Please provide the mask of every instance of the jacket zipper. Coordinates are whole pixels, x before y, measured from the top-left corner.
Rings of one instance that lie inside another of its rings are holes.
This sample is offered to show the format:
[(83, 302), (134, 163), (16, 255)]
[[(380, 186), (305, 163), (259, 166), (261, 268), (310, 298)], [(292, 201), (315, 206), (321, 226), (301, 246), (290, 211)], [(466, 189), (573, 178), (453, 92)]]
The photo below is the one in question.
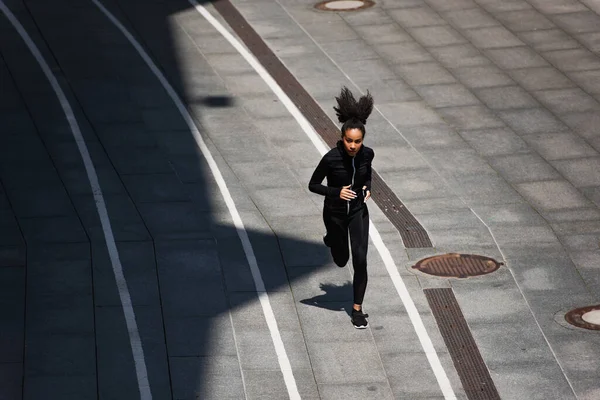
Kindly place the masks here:
[[(352, 157), (352, 165), (353, 171), (351, 185), (351, 191), (354, 185), (355, 174), (356, 170), (355, 169), (355, 162), (354, 164), (355, 157)], [(350, 211), (350, 199), (347, 204), (347, 215), (349, 215)]]

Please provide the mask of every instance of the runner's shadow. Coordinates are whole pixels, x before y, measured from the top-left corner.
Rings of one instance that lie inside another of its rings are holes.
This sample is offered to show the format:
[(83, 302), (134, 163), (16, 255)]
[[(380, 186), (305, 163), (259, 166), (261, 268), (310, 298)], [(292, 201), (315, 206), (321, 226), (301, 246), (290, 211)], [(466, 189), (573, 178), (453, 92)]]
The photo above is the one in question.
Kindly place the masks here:
[(347, 282), (342, 285), (338, 285), (331, 283), (322, 283), (319, 288), (326, 293), (309, 298), (299, 301), (304, 304), (334, 311), (345, 311), (351, 317), (351, 307), (342, 305), (339, 303), (350, 304), (347, 299), (352, 298), (352, 282)]

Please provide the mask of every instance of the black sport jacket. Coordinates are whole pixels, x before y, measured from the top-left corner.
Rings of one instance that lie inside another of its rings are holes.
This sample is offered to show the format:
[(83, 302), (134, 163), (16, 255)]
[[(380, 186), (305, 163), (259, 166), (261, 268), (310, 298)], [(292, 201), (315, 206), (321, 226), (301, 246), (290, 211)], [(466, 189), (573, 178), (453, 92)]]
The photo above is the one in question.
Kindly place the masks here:
[[(352, 157), (347, 154), (344, 148), (342, 141), (340, 140), (335, 148), (331, 149), (328, 153), (324, 155), (312, 176), (309, 183), (309, 191), (325, 196), (324, 206), (333, 212), (348, 213), (364, 206), (364, 194), (361, 187), (366, 186), (369, 191), (371, 190), (372, 161), (374, 158), (374, 151), (370, 148), (363, 145), (356, 156)], [(357, 197), (350, 201), (343, 200), (339, 197), (342, 187), (352, 185), (351, 189), (356, 192)], [(322, 184), (324, 178), (327, 178), (327, 186)]]

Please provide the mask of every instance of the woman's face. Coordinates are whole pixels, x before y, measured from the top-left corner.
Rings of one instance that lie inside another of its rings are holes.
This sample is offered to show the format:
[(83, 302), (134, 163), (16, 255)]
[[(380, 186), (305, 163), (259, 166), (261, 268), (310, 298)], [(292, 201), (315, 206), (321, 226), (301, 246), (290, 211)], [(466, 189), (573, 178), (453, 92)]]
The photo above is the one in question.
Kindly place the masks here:
[(345, 150), (350, 156), (354, 157), (360, 149), (362, 145), (363, 139), (363, 134), (360, 129), (356, 128), (346, 130), (342, 138)]

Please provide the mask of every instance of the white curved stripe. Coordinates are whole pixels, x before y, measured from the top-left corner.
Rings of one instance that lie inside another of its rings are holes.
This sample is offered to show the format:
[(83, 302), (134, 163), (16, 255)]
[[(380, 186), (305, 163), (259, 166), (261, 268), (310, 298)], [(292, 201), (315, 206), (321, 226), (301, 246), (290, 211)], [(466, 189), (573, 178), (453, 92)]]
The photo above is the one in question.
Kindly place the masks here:
[(127, 327), (134, 361), (140, 397), (143, 400), (151, 400), (152, 396), (147, 374), (145, 359), (142, 345), (127, 283), (123, 271), (104, 199), (95, 168), (73, 111), (67, 98), (54, 75), (35, 44), (24, 28), (4, 3), (0, 0), (0, 8), (19, 34), (40, 66), (42, 70), (52, 87), (61, 105), (82, 158), (91, 187), (112, 266)]
[(98, 0), (91, 0), (122, 33), (129, 41), (161, 83), (177, 107), (188, 126), (197, 144), (206, 160), (222, 194), (232, 218), (249, 264), (258, 296), (273, 342), (290, 399), (296, 400), (300, 397), (289, 359), (286, 352), (269, 299), (248, 234), (223, 177), (216, 163), (204, 141), (192, 117), (177, 93), (140, 44), (112, 13), (105, 8)]
[[(389, 251), (372, 221), (371, 220), (370, 236), (383, 260), (395, 288), (405, 307), (441, 390), (446, 400), (455, 400), (456, 396), (431, 340), (424, 325), (421, 317), (414, 303)], [(330, 148), (323, 142), (312, 126), (306, 119), (291, 100), (256, 58), (215, 18), (206, 9), (195, 0), (188, 0), (205, 19), (214, 26), (257, 72), (295, 119), (321, 154), (325, 154)]]

